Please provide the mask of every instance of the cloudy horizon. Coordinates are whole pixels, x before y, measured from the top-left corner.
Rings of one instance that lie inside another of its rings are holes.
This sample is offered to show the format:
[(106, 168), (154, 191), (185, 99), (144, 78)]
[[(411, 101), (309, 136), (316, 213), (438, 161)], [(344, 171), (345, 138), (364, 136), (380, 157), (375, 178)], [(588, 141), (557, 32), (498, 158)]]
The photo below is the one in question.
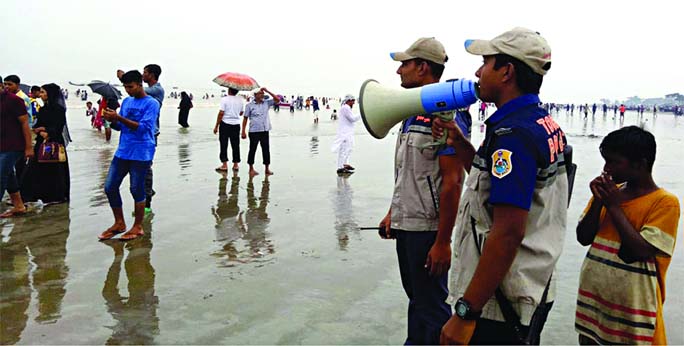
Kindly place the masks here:
[(463, 41), (472, 38), (489, 39), (518, 25), (541, 32), (552, 47), (553, 67), (545, 78), (540, 97), (546, 102), (571, 103), (598, 102), (602, 99), (624, 100), (630, 97), (655, 98), (674, 93), (684, 93), (684, 70), (668, 67), (670, 58), (682, 55), (680, 12), (673, 3), (662, 1), (639, 3), (621, 2), (619, 8), (612, 3), (577, 1), (571, 4), (536, 1), (491, 1), (486, 4), (441, 1), (393, 2), (348, 1), (343, 4), (307, 1), (240, 3), (202, 0), (179, 6), (157, 1), (138, 2), (130, 0), (103, 2), (34, 0), (28, 3), (7, 2), (0, 14), (0, 35), (5, 53), (0, 68), (0, 75), (18, 74), (28, 85), (55, 81), (68, 88), (67, 81), (86, 82), (95, 79), (114, 81), (116, 69), (141, 69), (145, 64), (156, 63), (162, 66), (161, 83), (170, 91), (173, 86), (193, 91), (220, 90), (211, 80), (218, 74), (229, 71), (246, 73), (271, 90), (286, 95), (293, 94), (339, 96), (349, 93), (356, 94), (364, 80), (371, 78), (398, 88), (397, 63), (390, 59), (389, 52), (405, 50), (418, 37), (434, 36), (445, 45), (449, 58), (443, 78), (467, 78), (476, 80), (474, 74), (482, 59), (464, 52)]

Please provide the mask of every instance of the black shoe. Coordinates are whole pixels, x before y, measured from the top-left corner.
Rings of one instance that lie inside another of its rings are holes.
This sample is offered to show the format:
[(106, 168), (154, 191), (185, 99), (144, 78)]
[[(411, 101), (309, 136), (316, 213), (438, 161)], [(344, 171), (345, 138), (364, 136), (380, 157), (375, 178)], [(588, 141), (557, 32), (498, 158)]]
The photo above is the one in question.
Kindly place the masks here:
[(349, 165), (345, 165), (344, 168), (347, 170), (351, 171), (355, 170), (355, 168)]
[(346, 168), (339, 168), (341, 169), (337, 169), (337, 174), (349, 174), (354, 173)]

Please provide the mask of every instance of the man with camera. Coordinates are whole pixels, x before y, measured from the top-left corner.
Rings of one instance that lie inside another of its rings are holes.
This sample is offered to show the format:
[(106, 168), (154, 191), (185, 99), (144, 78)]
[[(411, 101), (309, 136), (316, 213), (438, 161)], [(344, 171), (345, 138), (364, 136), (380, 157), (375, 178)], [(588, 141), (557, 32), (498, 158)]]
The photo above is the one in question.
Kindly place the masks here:
[(469, 156), (467, 167), (469, 174), (456, 228), (456, 297), (455, 315), (443, 326), (441, 344), (538, 344), (540, 335), (553, 301), (551, 278), (564, 242), (568, 188), (564, 152), (566, 141), (564, 133), (546, 111), (540, 107), (539, 92), (544, 76), (551, 67), (551, 48), (539, 33), (522, 28), (515, 28), (489, 41), (479, 40), (465, 42), (468, 53), (483, 56), (483, 63), (476, 73), (480, 86), (479, 97), (484, 102), (493, 102), (498, 109), (486, 121), (487, 129), (483, 143), (476, 152), (452, 122), (435, 121), (432, 134), (437, 138), (448, 128), (448, 144), (464, 157)]
[[(395, 183), (390, 209), (380, 224), (380, 234), (387, 239), (396, 239), (396, 247), (402, 284), (409, 299), (408, 314), (408, 333), (405, 344), (438, 344), (441, 328), (451, 315), (451, 307), (445, 302), (448, 295), (447, 277), (451, 261), (451, 238), (463, 182), (464, 167), (459, 155), (453, 148), (439, 148), (426, 146), (432, 142), (431, 131), (432, 121), (437, 118), (437, 114), (420, 114), (405, 120), (398, 135), (395, 152)], [(402, 63), (397, 71), (401, 78), (401, 87), (406, 88), (415, 88), (439, 82), (448, 58), (442, 44), (434, 38), (420, 38), (404, 52), (391, 53), (391, 58)], [(448, 115), (453, 118), (454, 112)]]
[[(165, 96), (165, 91), (159, 82), (159, 77), (162, 71), (160, 66), (156, 64), (149, 64), (144, 67), (142, 75), (143, 81), (149, 85), (145, 89), (145, 93), (154, 99), (159, 103), (159, 107), (161, 110)], [(146, 203), (145, 210), (145, 214), (149, 214), (151, 210), (152, 197), (157, 193), (153, 188), (153, 169), (151, 164), (146, 174), (145, 179)], [(155, 147), (157, 144), (158, 137), (160, 133), (160, 110), (157, 115), (155, 135)], [(117, 76), (120, 80), (124, 73), (122, 70), (117, 70)]]
[[(105, 191), (115, 219), (114, 224), (99, 236), (100, 241), (110, 239), (118, 234), (126, 232), (120, 239), (125, 240), (131, 240), (144, 235), (142, 225), (147, 199), (145, 185), (145, 177), (152, 163), (156, 149), (155, 133), (157, 129), (156, 123), (159, 113), (159, 102), (147, 94), (142, 85), (144, 76), (136, 69), (122, 74), (120, 78), (129, 97), (123, 100), (119, 113), (110, 108), (105, 109), (103, 116), (106, 120), (111, 122), (111, 128), (121, 132), (119, 139), (119, 144), (110, 166), (105, 184)], [(134, 210), (135, 220), (133, 225), (127, 232), (122, 208), (123, 204), (119, 190), (120, 186), (126, 175), (130, 175), (130, 190), (135, 202)]]

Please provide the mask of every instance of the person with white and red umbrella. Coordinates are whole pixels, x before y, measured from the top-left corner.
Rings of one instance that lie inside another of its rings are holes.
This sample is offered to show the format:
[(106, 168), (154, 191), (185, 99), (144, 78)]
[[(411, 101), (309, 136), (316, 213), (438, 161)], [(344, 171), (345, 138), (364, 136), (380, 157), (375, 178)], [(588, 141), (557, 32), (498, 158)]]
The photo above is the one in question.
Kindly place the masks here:
[(229, 142), (232, 149), (232, 155), (233, 171), (239, 171), (240, 155), (240, 118), (244, 113), (244, 102), (243, 98), (237, 96), (238, 92), (252, 90), (260, 87), (253, 78), (243, 74), (231, 72), (227, 72), (216, 77), (213, 81), (218, 84), (228, 88), (228, 95), (222, 97), (218, 114), (213, 132), (219, 135), (220, 149), (219, 159), (223, 163), (215, 170), (221, 172), (228, 172), (228, 155), (227, 151)]

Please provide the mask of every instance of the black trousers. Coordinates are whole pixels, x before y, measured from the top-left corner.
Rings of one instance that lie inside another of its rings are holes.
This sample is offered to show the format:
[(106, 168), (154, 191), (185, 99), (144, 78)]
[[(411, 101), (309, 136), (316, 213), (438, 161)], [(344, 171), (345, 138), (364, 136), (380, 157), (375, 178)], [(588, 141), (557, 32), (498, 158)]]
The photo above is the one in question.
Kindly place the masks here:
[(431, 345), (438, 344), (442, 327), (448, 321), (452, 314), (451, 308), (445, 301), (448, 295), (448, 273), (437, 276), (431, 276), (425, 266), (425, 260), (436, 239), (437, 231), (425, 231), (415, 232), (392, 229), (396, 237), (396, 248), (402, 285), (409, 300), (408, 309), (407, 337), (404, 345)]
[(249, 138), (250, 144), (248, 155), (248, 164), (253, 166), (257, 147), (261, 143), (262, 156), (264, 165), (270, 165), (270, 157), (269, 134), (268, 130), (263, 132), (249, 132)]
[(220, 162), (228, 162), (227, 150), (228, 148), (228, 143), (230, 140), (230, 145), (232, 149), (232, 153), (233, 163), (237, 163), (241, 162), (240, 155), (240, 124), (232, 125), (221, 122), (219, 128), (220, 152)]

